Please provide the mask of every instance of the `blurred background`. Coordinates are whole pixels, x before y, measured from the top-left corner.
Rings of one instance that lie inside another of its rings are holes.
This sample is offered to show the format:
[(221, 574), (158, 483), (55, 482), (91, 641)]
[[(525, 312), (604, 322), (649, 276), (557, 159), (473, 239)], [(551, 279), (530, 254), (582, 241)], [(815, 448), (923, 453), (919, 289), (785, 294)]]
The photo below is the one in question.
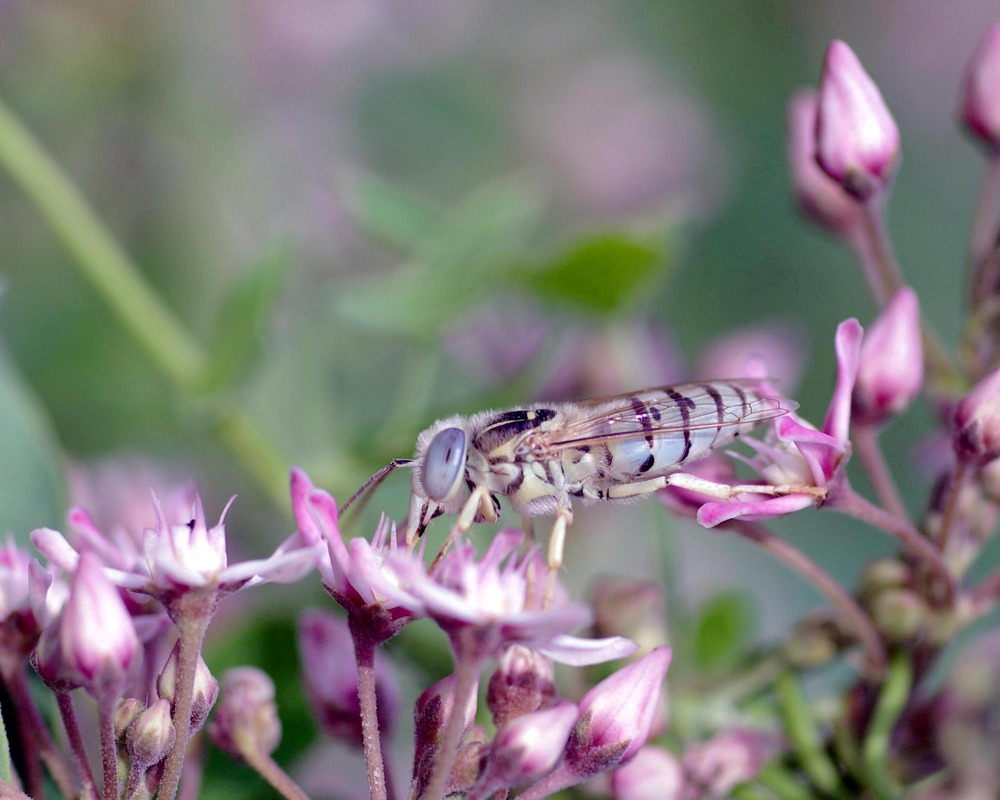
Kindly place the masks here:
[[(69, 176), (154, 289), (203, 346), (209, 370), (194, 386), (171, 380), (82, 273), (61, 239), (7, 172), (0, 171), (0, 392), (0, 521), (19, 538), (38, 525), (60, 526), (68, 502), (86, 502), (105, 524), (147, 512), (149, 488), (197, 478), (212, 517), (232, 493), (241, 496), (229, 518), (230, 551), (242, 556), (267, 553), (291, 527), (280, 483), (294, 463), (342, 499), (390, 458), (410, 455), (417, 432), (441, 416), (530, 401), (588, 396), (698, 377), (734, 377), (749, 352), (763, 353), (806, 417), (820, 423), (833, 384), (833, 329), (847, 316), (869, 323), (875, 310), (849, 252), (799, 217), (790, 198), (785, 157), (785, 106), (794, 88), (816, 84), (825, 47), (833, 37), (848, 41), (878, 84), (902, 131), (903, 162), (889, 206), (889, 223), (905, 274), (922, 299), (924, 313), (950, 346), (958, 340), (968, 231), (984, 162), (954, 122), (957, 86), (968, 57), (997, 11), (990, 1), (823, 2), (512, 0), (256, 0), (156, 3), (131, 0), (0, 0), (0, 96)], [(566, 581), (581, 593), (602, 572), (669, 580), (670, 602), (684, 606), (737, 586), (753, 595), (762, 635), (781, 629), (819, 599), (798, 580), (725, 535), (680, 523), (653, 500), (625, 509), (592, 509), (578, 514), (568, 547)], [(889, 544), (836, 516), (806, 513), (778, 526), (849, 585), (860, 563)], [(919, 407), (886, 431), (887, 448), (915, 510), (926, 503), (927, 476), (911, 468), (930, 421)], [(394, 474), (350, 533), (368, 533), (381, 510), (403, 517), (408, 478)], [(266, 637), (291, 637), (286, 608), (243, 642), (258, 641), (260, 659), (277, 658)], [(249, 602), (325, 603), (316, 581)], [(250, 433), (225, 432), (234, 412)]]

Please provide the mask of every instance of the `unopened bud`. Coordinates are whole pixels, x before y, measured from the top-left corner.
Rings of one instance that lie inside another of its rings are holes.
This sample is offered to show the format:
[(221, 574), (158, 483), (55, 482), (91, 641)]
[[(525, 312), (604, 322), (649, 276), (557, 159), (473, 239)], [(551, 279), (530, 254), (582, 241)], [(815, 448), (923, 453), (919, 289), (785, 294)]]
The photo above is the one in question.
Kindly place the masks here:
[(114, 729), (116, 740), (123, 741), (129, 726), (132, 722), (145, 708), (145, 704), (137, 698), (131, 697), (120, 700), (116, 707), (114, 717)]
[[(219, 683), (211, 673), (205, 662), (199, 655), (196, 669), (191, 711), (191, 733), (200, 730), (217, 700), (219, 693)], [(175, 700), (179, 646), (179, 641), (173, 649), (157, 679), (157, 693), (159, 698), (164, 699), (173, 704)]]
[(869, 603), (872, 618), (877, 628), (890, 640), (896, 642), (907, 641), (919, 632), (927, 617), (926, 607), (916, 593), (906, 589), (886, 589), (871, 599)]
[(852, 412), (855, 420), (863, 424), (880, 424), (906, 408), (919, 395), (923, 382), (924, 369), (920, 325), (920, 315), (917, 297), (912, 289), (905, 287), (900, 289), (867, 330), (862, 341), (857, 376), (852, 399)]
[(209, 727), (209, 734), (215, 744), (231, 755), (241, 758), (250, 753), (270, 754), (278, 745), (281, 735), (281, 727), (274, 701), (274, 684), (262, 670), (250, 667), (232, 668), (224, 674), (221, 689), (221, 701)]
[(865, 565), (861, 574), (859, 592), (863, 597), (872, 597), (887, 589), (903, 588), (909, 585), (911, 578), (911, 568), (901, 560), (894, 558), (886, 557), (874, 560)]
[(833, 180), (818, 165), (816, 159), (816, 123), (818, 99), (816, 91), (804, 89), (796, 92), (789, 101), (787, 119), (787, 155), (795, 198), (801, 211), (820, 226), (834, 233), (843, 233), (851, 230), (861, 218), (861, 209), (857, 200), (846, 192), (838, 182)]
[(127, 730), (126, 739), (126, 747), (134, 767), (145, 769), (163, 759), (173, 746), (175, 739), (175, 730), (171, 718), (171, 707), (167, 701), (160, 699), (137, 715)]
[[(421, 796), (430, 779), (433, 766), (437, 758), (444, 729), (452, 715), (455, 704), (454, 693), (456, 678), (453, 673), (438, 681), (422, 693), (415, 704), (414, 751), (414, 761), (413, 780), (416, 796)], [(476, 696), (474, 692), (469, 698), (468, 704), (460, 712), (463, 716), (463, 730), (468, 730), (474, 721), (476, 710)]]
[(984, 464), (1000, 456), (1000, 368), (984, 377), (971, 390), (957, 405), (954, 416), (955, 429), (954, 446), (959, 459), (963, 461)]
[(961, 95), (961, 112), (963, 120), (970, 131), (994, 150), (1000, 150), (1000, 23), (994, 23), (980, 42), (966, 70)]
[(817, 161), (820, 167), (849, 194), (862, 202), (888, 189), (898, 162), (900, 137), (897, 126), (878, 89), (848, 45), (841, 41), (833, 41), (828, 47), (819, 86), (816, 133), (817, 139)]
[(798, 623), (784, 643), (783, 651), (785, 658), (791, 666), (801, 670), (812, 669), (825, 665), (834, 659), (840, 651), (842, 635), (835, 622), (826, 616), (811, 616)]
[(496, 670), (489, 680), (486, 700), (496, 726), (512, 719), (537, 710), (550, 702), (555, 694), (552, 660), (541, 654), (520, 645), (512, 645), (504, 650)]

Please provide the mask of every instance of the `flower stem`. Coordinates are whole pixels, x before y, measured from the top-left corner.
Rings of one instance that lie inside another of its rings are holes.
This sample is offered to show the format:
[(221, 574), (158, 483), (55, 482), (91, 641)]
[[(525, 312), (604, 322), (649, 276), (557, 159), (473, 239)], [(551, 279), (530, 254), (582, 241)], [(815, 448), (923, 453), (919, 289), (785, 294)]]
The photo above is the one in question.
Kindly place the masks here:
[(217, 590), (213, 587), (205, 590), (191, 590), (182, 595), (171, 610), (171, 617), (179, 629), (179, 647), (177, 663), (176, 684), (172, 718), (176, 736), (174, 744), (165, 761), (164, 772), (157, 795), (160, 800), (174, 800), (178, 789), (191, 731), (191, 718), (197, 666), (205, 634), (217, 600)]
[(362, 726), (363, 747), (367, 766), (369, 789), (371, 800), (386, 800), (388, 796), (377, 713), (376, 681), (374, 668), (375, 646), (364, 634), (354, 636), (354, 647), (358, 673), (358, 687)]
[(813, 796), (810, 791), (779, 765), (773, 763), (764, 766), (761, 770), (756, 779), (758, 783), (782, 800), (813, 800)]
[(70, 694), (66, 692), (56, 692), (58, 706), (68, 741), (82, 784), (81, 797), (88, 798), (98, 798), (96, 784), (89, 763)]
[(456, 678), (452, 710), (445, 727), (430, 778), (421, 800), (440, 800), (444, 798), (448, 780), (453, 766), (464, 729), (466, 711), (477, 688), (482, 664), (481, 660), (466, 658), (456, 658)]
[(994, 245), (1000, 223), (1000, 154), (992, 153), (980, 194), (970, 237), (970, 255), (974, 271), (970, 286), (970, 306), (974, 308), (982, 298), (993, 291), (993, 287), (985, 285), (979, 272)]
[(851, 436), (855, 449), (867, 473), (873, 489), (881, 504), (891, 513), (903, 519), (908, 519), (909, 515), (903, 503), (895, 482), (886, 462), (878, 441), (878, 427), (870, 425), (855, 424)]
[(928, 598), (948, 606), (953, 603), (956, 595), (955, 579), (942, 556), (933, 543), (921, 534), (908, 520), (896, 516), (873, 504), (857, 493), (846, 482), (840, 490), (832, 494), (826, 503), (826, 507), (834, 509), (865, 522), (897, 539), (908, 554), (927, 567), (936, 575), (940, 584), (941, 596)]
[(887, 757), (893, 729), (909, 699), (912, 682), (912, 666), (905, 653), (897, 653), (891, 661), (886, 681), (879, 696), (867, 733), (862, 744), (862, 757), (868, 782), (879, 800), (892, 800), (898, 797), (901, 791), (888, 771)]
[(885, 650), (877, 631), (871, 621), (854, 598), (821, 567), (799, 550), (758, 523), (736, 520), (727, 524), (726, 527), (756, 543), (804, 577), (827, 597), (853, 631), (866, 653), (867, 671), (874, 675), (882, 675), (888, 663)]
[(803, 769), (817, 789), (825, 796), (843, 796), (843, 790), (837, 770), (825, 751), (808, 703), (795, 676), (787, 670), (779, 676), (775, 685), (780, 709), (785, 725), (785, 730), (802, 765)]
[(241, 749), (240, 753), (246, 762), (262, 776), (278, 793), (289, 800), (309, 800), (308, 796), (276, 762), (267, 754), (253, 747)]
[(101, 756), (103, 769), (103, 794), (104, 800), (119, 800), (119, 786), (117, 764), (117, 755), (114, 728), (114, 711), (116, 696), (114, 692), (104, 691), (98, 700)]

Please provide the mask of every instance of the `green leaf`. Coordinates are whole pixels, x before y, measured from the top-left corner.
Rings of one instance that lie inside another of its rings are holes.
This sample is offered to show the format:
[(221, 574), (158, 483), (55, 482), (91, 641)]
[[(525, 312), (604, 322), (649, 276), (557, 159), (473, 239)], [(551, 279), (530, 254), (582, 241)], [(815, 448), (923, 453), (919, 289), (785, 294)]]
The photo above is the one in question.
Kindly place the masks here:
[(233, 283), (218, 309), (210, 338), (210, 364), (202, 387), (208, 392), (234, 385), (247, 376), (259, 353), (265, 330), (275, 303), (281, 292), (291, 255), (291, 247), (284, 243), (271, 246), (256, 262), (251, 264)]
[(615, 311), (629, 302), (657, 275), (667, 266), (665, 241), (642, 240), (615, 233), (604, 233), (584, 239), (548, 263), (521, 272), (522, 281), (542, 296), (572, 304), (590, 312), (605, 313)]
[(511, 264), (519, 256), (525, 240), (540, 214), (537, 198), (523, 182), (509, 180), (487, 185), (468, 198), (448, 216), (437, 233), (419, 245), (412, 260), (389, 273), (368, 279), (341, 292), (334, 300), (334, 311), (356, 324), (390, 335), (433, 338), (445, 327), (476, 306), (486, 303), (511, 281)]
[(347, 208), (354, 220), (371, 238), (407, 256), (412, 255), (419, 244), (432, 236), (441, 226), (445, 214), (407, 188), (371, 175), (364, 175), (349, 183), (344, 195)]
[(705, 603), (700, 610), (695, 629), (695, 657), (698, 664), (706, 669), (722, 669), (733, 665), (738, 661), (751, 641), (756, 626), (752, 595), (742, 591), (726, 591), (718, 594)]
[(65, 479), (62, 459), (46, 413), (20, 376), (4, 351), (0, 349), (0, 534), (13, 533), (18, 543), (27, 547), (29, 531), (40, 526), (60, 526), (65, 508)]

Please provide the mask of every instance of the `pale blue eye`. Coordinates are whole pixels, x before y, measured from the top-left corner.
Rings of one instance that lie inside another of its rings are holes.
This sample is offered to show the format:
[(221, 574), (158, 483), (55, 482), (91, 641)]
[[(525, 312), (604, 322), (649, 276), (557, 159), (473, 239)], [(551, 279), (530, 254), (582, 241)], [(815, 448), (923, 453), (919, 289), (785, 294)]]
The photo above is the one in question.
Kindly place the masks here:
[(464, 430), (457, 428), (446, 428), (436, 434), (426, 452), (423, 468), (423, 485), (429, 499), (439, 502), (444, 500), (453, 490), (463, 472), (466, 453), (466, 436)]

